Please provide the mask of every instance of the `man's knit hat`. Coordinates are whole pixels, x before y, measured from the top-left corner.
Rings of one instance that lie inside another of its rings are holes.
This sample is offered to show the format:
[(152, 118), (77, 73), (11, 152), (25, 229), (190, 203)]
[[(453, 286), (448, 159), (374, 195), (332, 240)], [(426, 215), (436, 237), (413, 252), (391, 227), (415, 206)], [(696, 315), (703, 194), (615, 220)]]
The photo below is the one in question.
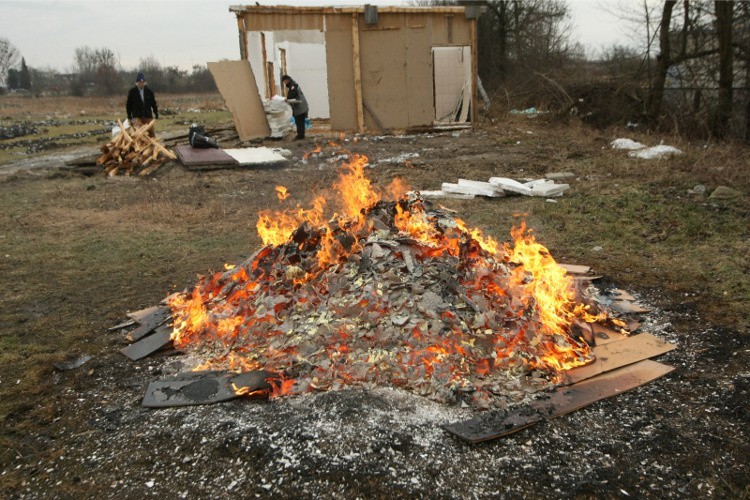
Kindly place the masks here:
[(136, 78), (136, 82), (141, 81), (145, 81), (145, 77), (143, 73), (142, 72), (138, 72)]

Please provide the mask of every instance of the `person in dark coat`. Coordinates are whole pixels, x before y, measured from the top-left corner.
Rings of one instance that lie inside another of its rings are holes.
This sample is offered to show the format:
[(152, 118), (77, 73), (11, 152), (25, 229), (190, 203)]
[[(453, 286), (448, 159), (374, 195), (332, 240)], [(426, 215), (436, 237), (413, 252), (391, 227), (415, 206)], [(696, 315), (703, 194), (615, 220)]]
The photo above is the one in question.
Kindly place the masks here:
[(305, 122), (308, 116), (309, 109), (307, 100), (298, 84), (288, 75), (283, 75), (281, 81), (287, 88), (286, 100), (291, 105), (296, 127), (296, 135), (295, 140), (305, 139)]
[[(135, 86), (129, 90), (127, 98), (126, 109), (127, 117), (130, 121), (133, 127), (140, 127), (148, 124), (153, 120), (158, 118), (158, 108), (154, 93), (146, 84), (144, 75), (141, 71), (137, 73)], [(155, 137), (154, 126), (148, 131), (151, 137)]]

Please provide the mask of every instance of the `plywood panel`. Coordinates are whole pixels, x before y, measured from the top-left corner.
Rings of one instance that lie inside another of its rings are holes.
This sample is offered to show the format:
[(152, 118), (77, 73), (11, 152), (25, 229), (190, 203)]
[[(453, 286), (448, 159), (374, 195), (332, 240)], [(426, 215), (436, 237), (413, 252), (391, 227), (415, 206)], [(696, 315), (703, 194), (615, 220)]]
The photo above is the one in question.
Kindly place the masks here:
[(326, 58), (328, 81), (328, 91), (331, 129), (335, 131), (351, 131), (357, 129), (357, 109), (354, 91), (353, 58), (352, 45), (351, 18), (349, 18), (345, 29), (330, 30), (326, 32)]
[(406, 72), (406, 89), (408, 104), (408, 119), (410, 126), (430, 126), (434, 120), (433, 71), (430, 42), (430, 35), (427, 26), (427, 16), (410, 16), (407, 20), (407, 24), (413, 28), (407, 28), (405, 40), (406, 44), (405, 50), (407, 59)]
[(261, 137), (266, 137), (270, 135), (270, 129), (260, 97), (254, 76), (249, 61), (233, 61), (209, 62), (208, 67), (224, 100), (227, 107), (232, 114), (235, 126), (239, 135), (239, 139), (243, 141)]
[[(471, 45), (471, 38), (470, 21), (465, 19), (464, 15), (446, 14), (436, 13), (430, 15), (431, 23), (431, 42), (433, 46), (444, 45)], [(452, 18), (450, 33), (448, 31), (448, 23), (446, 18)]]
[(294, 13), (281, 12), (268, 14), (258, 13), (246, 13), (244, 16), (246, 31), (269, 31), (292, 30), (323, 30), (323, 15), (319, 13)]
[[(377, 116), (384, 127), (399, 129), (409, 127), (406, 68), (407, 58), (404, 50), (406, 31), (403, 27), (399, 29), (361, 31), (361, 66), (363, 99), (367, 105)], [(404, 26), (403, 17), (400, 13), (380, 16), (380, 23), (384, 26)], [(377, 123), (369, 114), (365, 112), (365, 124), (367, 129), (377, 129)]]

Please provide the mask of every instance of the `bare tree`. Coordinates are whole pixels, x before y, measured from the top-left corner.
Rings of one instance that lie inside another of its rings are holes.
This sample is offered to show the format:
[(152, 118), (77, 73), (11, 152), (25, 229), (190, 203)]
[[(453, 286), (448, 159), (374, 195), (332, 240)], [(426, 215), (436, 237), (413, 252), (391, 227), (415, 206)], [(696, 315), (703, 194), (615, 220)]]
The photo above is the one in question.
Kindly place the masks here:
[(715, 1), (716, 26), (719, 55), (719, 86), (718, 103), (712, 125), (712, 133), (718, 137), (724, 137), (728, 131), (730, 118), (732, 113), (733, 58), (732, 37), (733, 1)]
[(95, 49), (85, 46), (74, 49), (74, 70), (78, 75), (78, 80), (74, 83), (73, 94), (82, 95), (88, 85), (93, 84), (97, 86), (97, 93), (111, 95), (121, 91), (122, 83), (118, 72), (119, 60), (115, 53), (107, 48)]
[(572, 28), (567, 3), (562, 0), (497, 0), (487, 2), (487, 13), (480, 18), (478, 35), (480, 67), (484, 74), (482, 78), (491, 83), (507, 81), (508, 77), (516, 72), (543, 71), (559, 65), (577, 52), (578, 48), (571, 43)]
[(0, 86), (6, 86), (6, 79), (9, 70), (17, 65), (20, 59), (20, 53), (16, 47), (6, 38), (0, 36)]

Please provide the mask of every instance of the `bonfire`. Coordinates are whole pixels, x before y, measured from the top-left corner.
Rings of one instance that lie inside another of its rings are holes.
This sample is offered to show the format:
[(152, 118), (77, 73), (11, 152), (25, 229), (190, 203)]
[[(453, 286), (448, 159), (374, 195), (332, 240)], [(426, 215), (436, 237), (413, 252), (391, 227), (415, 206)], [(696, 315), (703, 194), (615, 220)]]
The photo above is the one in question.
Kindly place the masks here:
[[(256, 227), (265, 245), (245, 262), (201, 279), (193, 288), (170, 297), (173, 344), (202, 360), (196, 370), (265, 371), (274, 374), (269, 380), (272, 397), (355, 386), (384, 385), (403, 388), (442, 402), (459, 402), (483, 408), (507, 404), (501, 394), (530, 392), (554, 385), (565, 370), (592, 362), (593, 355), (579, 325), (594, 322), (618, 322), (585, 298), (574, 281), (522, 223), (511, 230), (512, 242), (501, 243), (443, 210), (433, 208), (398, 180), (381, 191), (366, 177), (367, 157), (350, 154), (340, 173), (333, 197), (317, 196), (309, 208), (298, 207), (260, 214)], [(289, 206), (292, 198), (287, 187), (277, 186), (279, 203)]]

